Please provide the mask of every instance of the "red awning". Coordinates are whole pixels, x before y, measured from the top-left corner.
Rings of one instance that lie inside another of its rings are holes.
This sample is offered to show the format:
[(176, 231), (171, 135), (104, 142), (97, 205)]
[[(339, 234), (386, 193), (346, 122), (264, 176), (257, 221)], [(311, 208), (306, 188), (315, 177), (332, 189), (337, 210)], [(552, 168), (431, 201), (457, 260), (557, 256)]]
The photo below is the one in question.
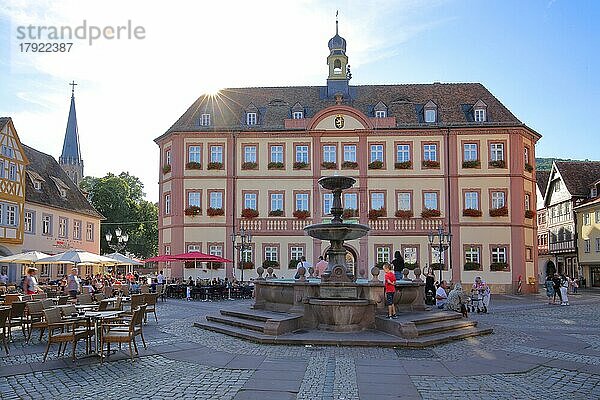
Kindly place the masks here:
[(153, 257), (143, 260), (141, 261), (145, 263), (148, 262), (162, 262), (173, 261), (173, 260), (172, 256), (168, 255), (161, 255)]
[(177, 260), (184, 261), (209, 262), (215, 262), (228, 263), (232, 261), (225, 258), (196, 251), (184, 253), (181, 254), (169, 256), (169, 261)]

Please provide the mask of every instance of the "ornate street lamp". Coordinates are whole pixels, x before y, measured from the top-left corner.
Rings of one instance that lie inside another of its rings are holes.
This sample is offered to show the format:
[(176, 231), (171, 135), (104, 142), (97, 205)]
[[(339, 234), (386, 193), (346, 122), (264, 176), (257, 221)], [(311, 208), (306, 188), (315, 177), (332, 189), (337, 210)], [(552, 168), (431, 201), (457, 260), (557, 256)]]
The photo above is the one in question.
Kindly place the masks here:
[[(440, 224), (437, 232), (431, 230), (428, 234), (428, 239), (430, 244), (432, 248), (437, 247), (439, 252), (439, 256), (440, 270), (439, 279), (440, 285), (442, 280), (442, 272), (444, 264), (442, 258), (443, 252), (449, 248), (451, 244), (452, 234), (449, 232), (444, 232), (443, 225)], [(437, 237), (437, 244), (435, 242)]]
[(247, 260), (245, 260), (245, 251), (251, 248), (252, 235), (250, 231), (243, 228), (241, 228), (237, 233), (235, 232), (230, 235), (233, 247), (239, 251), (239, 257), (238, 266), (241, 262), (241, 283), (245, 282), (244, 281), (244, 265)]
[(116, 242), (112, 243), (113, 235), (110, 230), (105, 233), (105, 238), (109, 247), (116, 252), (120, 252), (123, 248), (124, 249), (129, 239), (128, 234), (123, 232), (118, 226), (115, 230), (115, 234)]

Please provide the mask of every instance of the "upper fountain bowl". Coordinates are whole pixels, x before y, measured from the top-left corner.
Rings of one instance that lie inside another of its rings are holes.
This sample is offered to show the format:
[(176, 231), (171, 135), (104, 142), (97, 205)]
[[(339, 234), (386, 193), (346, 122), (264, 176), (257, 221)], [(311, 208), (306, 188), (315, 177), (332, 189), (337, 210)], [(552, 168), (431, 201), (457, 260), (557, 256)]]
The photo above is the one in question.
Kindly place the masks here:
[(337, 224), (331, 223), (322, 223), (306, 226), (304, 229), (307, 234), (312, 237), (323, 240), (336, 241), (352, 240), (360, 238), (368, 234), (370, 228), (365, 225), (350, 223), (341, 223)]
[(332, 175), (334, 176), (328, 176), (320, 178), (318, 182), (321, 187), (328, 190), (345, 190), (351, 188), (355, 184), (356, 180), (355, 178), (344, 176)]

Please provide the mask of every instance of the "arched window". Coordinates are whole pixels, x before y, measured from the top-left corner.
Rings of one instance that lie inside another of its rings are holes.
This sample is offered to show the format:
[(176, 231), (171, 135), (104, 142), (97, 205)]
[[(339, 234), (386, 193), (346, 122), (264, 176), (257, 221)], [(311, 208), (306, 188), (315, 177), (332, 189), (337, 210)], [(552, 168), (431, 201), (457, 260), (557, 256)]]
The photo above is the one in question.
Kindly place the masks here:
[(339, 59), (335, 59), (334, 62), (334, 74), (341, 74), (342, 72), (342, 67), (341, 62)]

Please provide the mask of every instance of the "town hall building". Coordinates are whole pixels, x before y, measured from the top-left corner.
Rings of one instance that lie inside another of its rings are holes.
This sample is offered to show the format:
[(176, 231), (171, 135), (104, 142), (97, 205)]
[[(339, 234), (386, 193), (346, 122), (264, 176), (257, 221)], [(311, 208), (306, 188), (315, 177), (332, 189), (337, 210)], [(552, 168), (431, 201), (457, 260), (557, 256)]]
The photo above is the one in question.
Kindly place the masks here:
[[(154, 140), (160, 148), (159, 254), (173, 254), (196, 250), (224, 256), (236, 261), (215, 273), (240, 278), (240, 264), (247, 268), (245, 279), (256, 275), (252, 270), (268, 259), (278, 277), (294, 277), (296, 262), (303, 255), (313, 264), (327, 249), (328, 244), (304, 235), (304, 226), (331, 220), (332, 195), (318, 186), (319, 177), (335, 174), (353, 176), (358, 183), (343, 195), (344, 218), (370, 226), (370, 235), (347, 243), (348, 261), (357, 277), (368, 278), (372, 266), (391, 259), (399, 250), (410, 268), (444, 264), (443, 279), (470, 283), (479, 275), (492, 285), (494, 292), (513, 292), (520, 277), (525, 291), (536, 291), (537, 263), (535, 145), (541, 136), (518, 119), (480, 83), (365, 85), (352, 86), (345, 39), (338, 34), (336, 21), (336, 35), (329, 40), (328, 74), (325, 86), (255, 87), (224, 89), (213, 95), (201, 95), (165, 133)], [(441, 257), (436, 247), (429, 244), (428, 234), (441, 226), (452, 234), (450, 248)], [(230, 238), (241, 229), (252, 232), (250, 247), (241, 254)], [(189, 272), (181, 262), (162, 265), (170, 276), (187, 278)]]

